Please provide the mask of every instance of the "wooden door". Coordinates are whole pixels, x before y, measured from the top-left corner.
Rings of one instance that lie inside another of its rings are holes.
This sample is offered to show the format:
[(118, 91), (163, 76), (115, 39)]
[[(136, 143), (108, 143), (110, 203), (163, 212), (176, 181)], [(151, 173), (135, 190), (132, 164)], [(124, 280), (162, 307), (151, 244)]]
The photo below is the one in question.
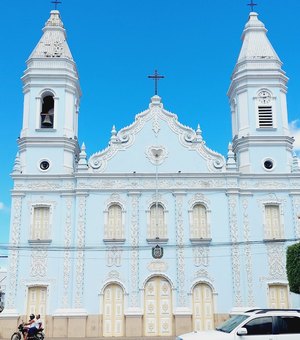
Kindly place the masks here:
[(288, 287), (285, 285), (269, 285), (269, 307), (272, 308), (288, 309), (289, 308), (288, 295)]
[(198, 284), (194, 287), (193, 294), (193, 329), (199, 331), (210, 330), (214, 329), (214, 318), (213, 297), (212, 290), (210, 286), (206, 284), (202, 283)]
[(103, 336), (108, 337), (116, 337), (124, 335), (124, 300), (123, 289), (119, 285), (115, 284), (111, 284), (105, 288), (104, 294), (103, 315)]
[(145, 287), (145, 303), (144, 324), (144, 328), (145, 336), (172, 336), (172, 300), (171, 287), (169, 282), (165, 279), (161, 277), (154, 277), (148, 281)]
[(28, 320), (30, 314), (39, 314), (43, 317), (45, 317), (46, 313), (47, 293), (47, 288), (42, 286), (38, 286), (34, 287), (29, 287), (28, 289), (27, 310), (27, 314)]

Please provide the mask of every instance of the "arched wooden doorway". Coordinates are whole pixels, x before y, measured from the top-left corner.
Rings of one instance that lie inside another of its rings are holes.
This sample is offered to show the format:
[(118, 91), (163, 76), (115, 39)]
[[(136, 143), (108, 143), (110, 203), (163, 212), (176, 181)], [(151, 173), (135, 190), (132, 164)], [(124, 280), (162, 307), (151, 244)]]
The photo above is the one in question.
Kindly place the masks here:
[(213, 297), (213, 293), (211, 288), (208, 284), (204, 283), (199, 283), (194, 287), (193, 292), (193, 329), (201, 331), (206, 330), (210, 330), (214, 328), (214, 318)]
[(123, 289), (117, 284), (110, 284), (104, 289), (103, 300), (103, 337), (116, 337), (124, 335), (124, 296)]
[(145, 297), (144, 324), (144, 330), (145, 336), (172, 336), (172, 295), (171, 286), (168, 280), (160, 276), (156, 276), (147, 281), (145, 288)]

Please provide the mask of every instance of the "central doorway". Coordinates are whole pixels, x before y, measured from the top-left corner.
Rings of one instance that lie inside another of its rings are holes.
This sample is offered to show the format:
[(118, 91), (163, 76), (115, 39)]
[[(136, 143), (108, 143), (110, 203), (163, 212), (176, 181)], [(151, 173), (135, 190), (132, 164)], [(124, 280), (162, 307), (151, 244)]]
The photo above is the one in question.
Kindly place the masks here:
[(144, 324), (144, 328), (145, 336), (172, 336), (172, 297), (171, 286), (168, 280), (160, 276), (156, 276), (147, 281), (145, 288), (145, 297)]

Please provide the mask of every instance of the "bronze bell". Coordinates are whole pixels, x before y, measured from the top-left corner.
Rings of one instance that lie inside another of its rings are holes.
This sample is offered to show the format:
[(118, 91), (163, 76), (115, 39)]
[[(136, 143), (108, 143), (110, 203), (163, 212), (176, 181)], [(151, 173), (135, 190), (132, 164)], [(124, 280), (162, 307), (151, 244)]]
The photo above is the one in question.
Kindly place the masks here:
[(51, 115), (47, 113), (47, 114), (42, 115), (44, 116), (42, 121), (42, 125), (45, 126), (50, 127), (52, 126), (52, 122), (50, 116)]

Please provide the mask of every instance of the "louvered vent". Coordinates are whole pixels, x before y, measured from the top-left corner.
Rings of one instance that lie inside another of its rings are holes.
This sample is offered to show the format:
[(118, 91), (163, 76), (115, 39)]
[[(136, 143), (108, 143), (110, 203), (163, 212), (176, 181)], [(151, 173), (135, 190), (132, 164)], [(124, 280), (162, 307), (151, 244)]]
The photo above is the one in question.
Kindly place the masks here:
[(272, 106), (260, 106), (258, 107), (259, 123), (259, 127), (262, 128), (266, 128), (273, 127), (272, 108)]

